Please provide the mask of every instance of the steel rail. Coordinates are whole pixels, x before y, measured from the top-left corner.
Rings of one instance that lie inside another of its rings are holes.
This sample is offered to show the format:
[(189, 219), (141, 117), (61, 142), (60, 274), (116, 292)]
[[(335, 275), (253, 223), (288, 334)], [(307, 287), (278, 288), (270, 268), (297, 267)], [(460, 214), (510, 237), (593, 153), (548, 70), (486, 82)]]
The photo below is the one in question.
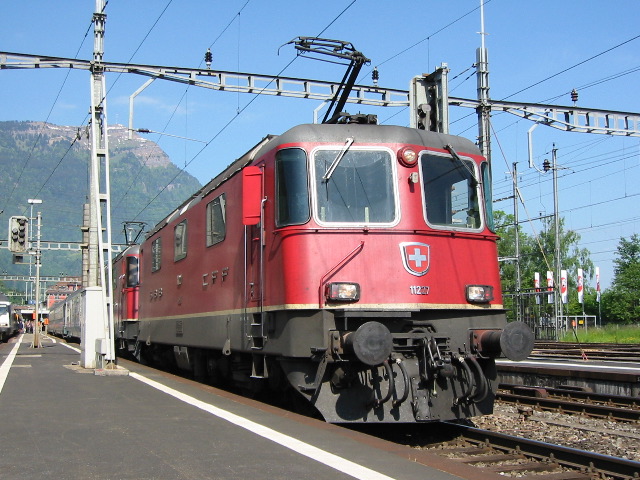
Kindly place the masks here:
[[(460, 431), (463, 438), (472, 444), (490, 446), (495, 449), (507, 452), (516, 452), (538, 460), (555, 462), (565, 467), (593, 473), (604, 474), (616, 479), (625, 480), (637, 479), (640, 475), (640, 462), (595, 453), (538, 441), (523, 438), (466, 426), (444, 422)], [(542, 480), (545, 475), (535, 476)]]
[(627, 408), (589, 403), (579, 403), (575, 401), (567, 400), (551, 397), (537, 397), (504, 392), (497, 392), (496, 399), (519, 405), (533, 406), (542, 410), (583, 415), (596, 418), (602, 418), (620, 421), (631, 422), (640, 422), (640, 410), (636, 410)]
[(621, 407), (631, 409), (640, 410), (640, 397), (636, 397), (623, 395), (617, 395), (605, 393), (598, 393), (583, 389), (579, 387), (562, 386), (558, 387), (523, 385), (509, 384), (500, 383), (498, 390), (505, 390), (514, 394), (541, 397), (546, 397), (548, 396), (567, 400), (586, 401), (597, 403), (601, 405)]

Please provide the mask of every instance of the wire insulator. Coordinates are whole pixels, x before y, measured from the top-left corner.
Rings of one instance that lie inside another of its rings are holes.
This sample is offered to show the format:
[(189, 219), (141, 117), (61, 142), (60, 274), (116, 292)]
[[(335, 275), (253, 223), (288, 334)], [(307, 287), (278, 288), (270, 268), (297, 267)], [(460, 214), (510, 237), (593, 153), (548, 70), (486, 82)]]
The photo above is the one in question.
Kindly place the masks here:
[(379, 85), (378, 84), (379, 77), (379, 73), (376, 66), (374, 68), (372, 72), (372, 79), (375, 86)]
[(573, 89), (571, 92), (571, 99), (574, 104), (578, 101), (578, 93), (576, 89)]
[(211, 49), (207, 49), (207, 52), (206, 52), (204, 57), (206, 65), (208, 69), (211, 67), (212, 61), (212, 54), (210, 50)]

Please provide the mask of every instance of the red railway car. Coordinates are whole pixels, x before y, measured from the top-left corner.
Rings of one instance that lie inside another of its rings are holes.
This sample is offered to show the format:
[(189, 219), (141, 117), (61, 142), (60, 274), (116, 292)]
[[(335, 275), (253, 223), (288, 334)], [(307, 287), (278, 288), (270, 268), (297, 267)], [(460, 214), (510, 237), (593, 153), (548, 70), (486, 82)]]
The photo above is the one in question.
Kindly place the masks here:
[(504, 356), (520, 360), (528, 355), (533, 345), (532, 333), (521, 323), (507, 325), (502, 303), (490, 197), (489, 166), (473, 143), (460, 137), (401, 127), (348, 123), (296, 126), (280, 136), (268, 137), (232, 164), (154, 228), (140, 247), (139, 319), (125, 319), (119, 329), (123, 343), (141, 359), (169, 361), (212, 381), (230, 381), (248, 391), (287, 392), (315, 407), (328, 422), (414, 422), (456, 419), (491, 413), (496, 385), (495, 357)]
[(118, 337), (121, 339), (136, 335), (138, 326), (139, 292), (139, 245), (133, 245), (120, 254), (114, 259), (113, 266), (113, 279), (114, 323), (119, 327)]

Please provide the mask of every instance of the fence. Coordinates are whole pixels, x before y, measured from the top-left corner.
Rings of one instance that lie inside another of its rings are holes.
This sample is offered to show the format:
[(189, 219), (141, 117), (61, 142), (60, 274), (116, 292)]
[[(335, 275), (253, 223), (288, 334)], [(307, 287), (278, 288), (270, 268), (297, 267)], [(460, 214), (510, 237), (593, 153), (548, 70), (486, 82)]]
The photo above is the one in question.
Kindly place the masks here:
[(504, 305), (507, 312), (508, 321), (524, 321), (534, 332), (536, 340), (556, 340), (566, 332), (573, 328), (580, 328), (587, 329), (597, 326), (597, 316), (583, 315), (556, 315), (554, 302), (556, 295), (552, 292), (531, 289), (515, 293), (504, 293), (503, 298)]

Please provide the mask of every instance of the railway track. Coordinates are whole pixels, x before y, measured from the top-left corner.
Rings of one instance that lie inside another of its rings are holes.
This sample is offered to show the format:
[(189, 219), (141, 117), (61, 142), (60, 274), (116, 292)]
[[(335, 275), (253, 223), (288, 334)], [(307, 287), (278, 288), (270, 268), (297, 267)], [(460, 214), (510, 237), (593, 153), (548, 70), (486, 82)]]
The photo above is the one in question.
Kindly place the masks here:
[(640, 362), (640, 346), (632, 344), (607, 344), (587, 343), (565, 342), (538, 342), (535, 343), (531, 356), (539, 358), (554, 358), (579, 359), (630, 362)]
[(572, 388), (556, 388), (500, 384), (497, 395), (497, 399), (519, 405), (533, 406), (538, 409), (563, 413), (576, 414), (597, 418), (603, 418), (616, 421), (635, 422), (640, 422), (640, 398), (596, 393)]
[(456, 424), (448, 424), (448, 427), (458, 432), (458, 438), (453, 442), (429, 450), (440, 455), (468, 465), (474, 465), (503, 476), (516, 476), (520, 479), (531, 480), (584, 480), (596, 477), (626, 480), (637, 479), (640, 475), (640, 462), (623, 459), (552, 444)]

